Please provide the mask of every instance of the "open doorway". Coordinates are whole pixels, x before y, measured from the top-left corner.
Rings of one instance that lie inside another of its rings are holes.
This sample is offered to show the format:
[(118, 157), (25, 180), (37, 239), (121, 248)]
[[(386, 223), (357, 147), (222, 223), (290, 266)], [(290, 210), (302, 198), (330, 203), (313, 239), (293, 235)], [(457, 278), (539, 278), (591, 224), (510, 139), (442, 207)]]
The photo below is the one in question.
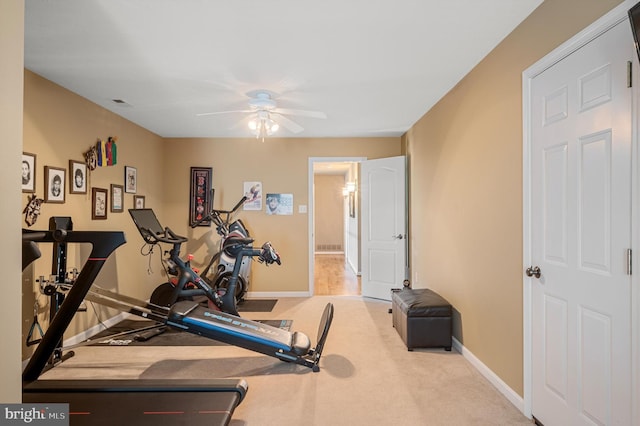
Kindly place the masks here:
[(357, 201), (358, 163), (367, 159), (363, 157), (321, 157), (323, 158), (309, 158), (309, 287), (311, 295), (360, 295), (359, 269), (360, 265), (359, 242), (359, 222)]

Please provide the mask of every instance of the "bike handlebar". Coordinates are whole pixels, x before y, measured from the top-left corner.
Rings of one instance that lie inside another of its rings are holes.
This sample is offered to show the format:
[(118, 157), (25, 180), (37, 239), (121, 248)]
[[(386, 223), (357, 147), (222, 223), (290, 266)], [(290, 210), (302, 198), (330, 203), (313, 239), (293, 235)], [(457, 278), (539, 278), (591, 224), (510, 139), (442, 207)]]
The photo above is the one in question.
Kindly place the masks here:
[(227, 213), (233, 213), (241, 207), (247, 199), (246, 195), (245, 197), (244, 195), (239, 202), (233, 207), (233, 209), (229, 212)]
[(199, 225), (204, 221), (213, 219), (212, 217), (212, 213), (210, 213), (190, 225), (191, 228), (194, 228)]
[(175, 234), (169, 227), (165, 227), (163, 234), (158, 233), (154, 233), (146, 228), (141, 228), (141, 231), (143, 231), (145, 240), (150, 244), (154, 244), (158, 242), (162, 242), (172, 244), (178, 244), (183, 243), (188, 241), (188, 238)]
[[(195, 222), (190, 225), (193, 229), (194, 228), (203, 222), (207, 220), (213, 220), (217, 219), (221, 222), (223, 222), (219, 215), (223, 214), (227, 214), (227, 220), (223, 223), (228, 225), (229, 220), (230, 216), (238, 210), (244, 203), (248, 199), (244, 195), (237, 204), (230, 210), (226, 210), (212, 209), (211, 212), (202, 218)], [(220, 225), (219, 222), (215, 224)]]
[(263, 261), (267, 265), (271, 264), (275, 262), (279, 265), (281, 265), (281, 258), (278, 252), (275, 250), (270, 242), (265, 242), (262, 247), (261, 256), (260, 254), (259, 260)]

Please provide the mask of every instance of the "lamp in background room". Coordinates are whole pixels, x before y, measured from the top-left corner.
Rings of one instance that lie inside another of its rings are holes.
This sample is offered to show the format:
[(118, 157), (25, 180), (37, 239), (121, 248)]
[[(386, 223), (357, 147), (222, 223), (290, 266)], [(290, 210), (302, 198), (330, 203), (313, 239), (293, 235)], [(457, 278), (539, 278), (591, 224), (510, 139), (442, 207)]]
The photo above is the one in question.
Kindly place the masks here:
[(274, 133), (278, 131), (279, 127), (278, 123), (273, 120), (270, 116), (269, 112), (264, 110), (256, 111), (256, 116), (249, 121), (248, 126), (256, 138), (260, 139), (264, 142), (265, 137), (273, 135)]
[(356, 189), (356, 183), (354, 182), (347, 182), (345, 186), (342, 191), (343, 196), (347, 197), (350, 193), (354, 193)]

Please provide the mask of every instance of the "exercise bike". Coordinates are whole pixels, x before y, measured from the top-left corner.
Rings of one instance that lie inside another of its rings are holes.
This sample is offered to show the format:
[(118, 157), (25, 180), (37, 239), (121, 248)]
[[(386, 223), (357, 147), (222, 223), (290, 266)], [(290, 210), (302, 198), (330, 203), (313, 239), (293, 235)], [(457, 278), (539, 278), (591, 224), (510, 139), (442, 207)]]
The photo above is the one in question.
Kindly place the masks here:
[[(315, 372), (319, 371), (318, 365), (333, 318), (334, 307), (330, 302), (325, 307), (318, 330), (316, 347), (312, 347), (309, 337), (299, 332), (290, 332), (253, 321), (241, 318), (237, 312), (234, 295), (242, 259), (249, 255), (268, 265), (274, 263), (280, 264), (280, 258), (269, 242), (257, 250), (250, 245), (253, 239), (230, 239), (227, 244), (239, 245), (233, 271), (229, 279), (227, 288), (218, 299), (222, 302), (218, 305), (206, 307), (194, 301), (180, 300), (169, 307), (168, 311), (155, 313), (151, 319), (162, 319), (166, 325), (274, 357), (286, 362), (291, 362), (311, 368)], [(179, 279), (178, 284), (190, 281), (197, 282), (200, 287), (207, 288), (204, 280), (179, 258), (180, 244), (188, 240), (184, 237), (177, 235), (168, 228), (162, 227), (151, 209), (130, 209), (129, 211), (145, 242), (152, 244), (162, 242), (173, 244), (172, 257), (178, 269)], [(127, 312), (138, 314), (139, 310), (133, 309)], [(135, 299), (127, 298), (130, 303)], [(103, 290), (102, 295), (108, 294)]]
[[(206, 221), (210, 221), (215, 224), (217, 233), (221, 237), (218, 251), (214, 254), (201, 274), (202, 278), (215, 289), (227, 289), (235, 268), (238, 246), (233, 240), (250, 239), (250, 234), (241, 219), (231, 220), (247, 199), (246, 195), (230, 210), (222, 210), (212, 209), (208, 214), (191, 224), (192, 229)], [(241, 303), (248, 291), (252, 256), (245, 256), (241, 261), (235, 291), (236, 303)]]
[(169, 244), (173, 247), (167, 252), (168, 258), (164, 260), (168, 277), (172, 276), (171, 280), (158, 286), (151, 295), (150, 304), (165, 307), (171, 307), (177, 302), (182, 300), (193, 301), (197, 298), (205, 296), (208, 307), (238, 316), (235, 293), (244, 259), (256, 257), (259, 262), (268, 265), (275, 263), (281, 264), (281, 258), (270, 242), (265, 242), (259, 250), (251, 246), (254, 240), (250, 238), (231, 237), (224, 240), (222, 250), (234, 254), (233, 270), (226, 277), (225, 287), (214, 288), (197, 273), (191, 266), (191, 254), (185, 260), (180, 257), (181, 245), (189, 240), (184, 237), (176, 235), (170, 228), (161, 226), (152, 209), (129, 209), (130, 214), (146, 243), (153, 246), (163, 242)]

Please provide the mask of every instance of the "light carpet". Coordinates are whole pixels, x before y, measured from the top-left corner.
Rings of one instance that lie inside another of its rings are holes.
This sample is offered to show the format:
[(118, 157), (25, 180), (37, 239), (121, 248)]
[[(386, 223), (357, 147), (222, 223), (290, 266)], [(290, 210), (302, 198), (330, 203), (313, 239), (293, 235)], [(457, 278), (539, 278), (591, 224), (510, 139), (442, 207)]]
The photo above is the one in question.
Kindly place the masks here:
[(334, 319), (320, 364), (321, 371), (315, 374), (308, 368), (284, 362), (232, 346), (182, 347), (82, 347), (76, 349), (76, 356), (44, 374), (43, 378), (54, 379), (69, 378), (168, 378), (175, 379), (219, 377), (238, 377), (246, 379), (250, 387), (246, 398), (236, 410), (231, 424), (235, 426), (248, 425), (435, 425), (531, 425), (530, 421), (502, 395), (470, 364), (457, 351), (447, 352), (441, 349), (419, 349), (409, 352), (391, 324), (390, 303), (350, 296), (318, 296), (310, 298), (281, 298), (272, 312), (256, 314), (262, 319), (291, 318), (294, 325), (291, 331), (303, 331), (315, 342), (320, 316), (327, 301), (335, 305)]

